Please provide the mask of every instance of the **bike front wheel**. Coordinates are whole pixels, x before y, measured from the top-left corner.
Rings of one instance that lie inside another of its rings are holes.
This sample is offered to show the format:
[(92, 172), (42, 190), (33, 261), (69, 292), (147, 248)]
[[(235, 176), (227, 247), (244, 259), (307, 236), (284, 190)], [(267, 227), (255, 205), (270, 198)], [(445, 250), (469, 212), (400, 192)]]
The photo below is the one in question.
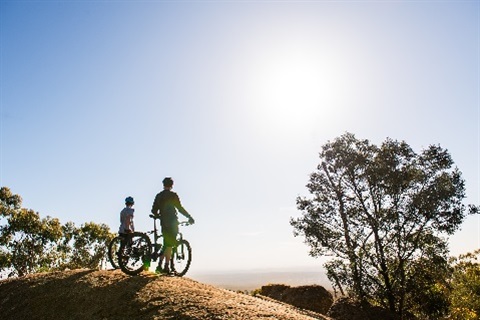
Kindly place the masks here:
[(149, 238), (145, 233), (135, 232), (127, 236), (127, 239), (122, 242), (120, 249), (119, 261), (119, 265), (122, 271), (127, 274), (132, 275), (136, 275), (140, 273), (144, 268), (145, 263), (150, 260), (151, 250), (151, 242)]
[(192, 257), (192, 252), (191, 247), (188, 241), (184, 240), (179, 240), (177, 246), (172, 249), (172, 255), (170, 263), (172, 272), (177, 276), (181, 276), (185, 275), (189, 268), (191, 263)]
[(123, 238), (121, 236), (117, 236), (111, 240), (108, 246), (108, 258), (110, 263), (114, 269), (116, 269), (120, 268), (119, 263), (119, 258), (121, 243)]

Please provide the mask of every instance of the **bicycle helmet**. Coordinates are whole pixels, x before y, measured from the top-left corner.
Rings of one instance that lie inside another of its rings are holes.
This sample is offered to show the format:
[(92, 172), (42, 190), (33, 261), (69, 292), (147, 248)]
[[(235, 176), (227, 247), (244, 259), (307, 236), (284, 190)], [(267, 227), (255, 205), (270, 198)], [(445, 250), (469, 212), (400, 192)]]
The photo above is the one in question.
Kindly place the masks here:
[(171, 177), (168, 177), (164, 178), (162, 182), (165, 187), (172, 187), (173, 185), (173, 181)]
[(126, 204), (134, 204), (134, 200), (133, 197), (130, 196), (126, 198), (125, 201)]

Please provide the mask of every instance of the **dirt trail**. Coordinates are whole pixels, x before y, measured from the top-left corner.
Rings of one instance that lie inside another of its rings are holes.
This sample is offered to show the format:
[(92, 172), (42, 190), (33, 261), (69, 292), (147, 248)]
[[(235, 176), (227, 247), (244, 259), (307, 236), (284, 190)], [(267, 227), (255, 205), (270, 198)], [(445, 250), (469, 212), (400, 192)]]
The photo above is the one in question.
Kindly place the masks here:
[(0, 280), (0, 314), (2, 320), (13, 319), (54, 319), (58, 320), (87, 319), (107, 320), (112, 319), (262, 319), (327, 319), (319, 315), (309, 316), (294, 308), (286, 305), (210, 286), (187, 278), (169, 277), (146, 273), (133, 277), (128, 276), (119, 271), (72, 270), (63, 272), (37, 274), (15, 279)]

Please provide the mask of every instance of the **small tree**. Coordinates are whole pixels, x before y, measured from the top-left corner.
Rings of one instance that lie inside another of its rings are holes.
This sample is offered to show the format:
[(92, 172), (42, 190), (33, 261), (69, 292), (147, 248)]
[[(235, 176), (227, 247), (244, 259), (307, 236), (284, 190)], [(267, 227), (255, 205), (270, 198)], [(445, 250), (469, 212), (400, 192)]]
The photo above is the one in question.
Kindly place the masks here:
[(9, 225), (7, 229), (12, 235), (12, 240), (9, 244), (12, 254), (12, 264), (16, 274), (20, 276), (41, 271), (49, 270), (54, 266), (56, 258), (56, 243), (61, 239), (61, 226), (58, 220), (48, 216), (45, 218), (41, 219), (38, 212), (23, 208), (8, 219)]
[(97, 224), (93, 222), (83, 224), (80, 228), (76, 228), (73, 224), (65, 228), (65, 238), (70, 240), (70, 246), (67, 251), (68, 251), (67, 258), (63, 266), (71, 269), (82, 268), (89, 268), (93, 269), (99, 267), (106, 256), (107, 252), (107, 245), (114, 236), (109, 230), (108, 226), (104, 224)]
[(10, 270), (10, 276), (16, 275), (21, 276), (44, 269), (50, 269), (55, 262), (56, 250), (56, 243), (62, 237), (61, 226), (58, 220), (50, 217), (41, 219), (38, 213), (27, 209), (21, 208), (21, 198), (17, 195), (13, 195), (9, 189), (4, 187), (0, 189), (0, 216), (6, 220), (6, 224), (0, 227), (0, 264), (1, 270)]
[(451, 280), (451, 291), (449, 295), (450, 299), (450, 315), (449, 319), (460, 320), (474, 320), (480, 318), (480, 264), (479, 260), (480, 254), (480, 249), (476, 250), (476, 251), (462, 255), (452, 261), (454, 270)]
[(4, 224), (8, 217), (12, 215), (16, 211), (20, 209), (22, 200), (21, 197), (12, 193), (9, 188), (3, 187), (0, 190), (0, 271), (8, 270), (12, 264), (12, 254), (7, 246), (10, 242), (13, 236), (6, 229), (8, 225)]
[(107, 243), (114, 235), (109, 232), (109, 228), (105, 224), (85, 223), (78, 229), (72, 222), (62, 225), (57, 218), (48, 217), (41, 219), (39, 213), (21, 207), (22, 200), (20, 196), (13, 194), (7, 187), (1, 187), (0, 192), (0, 272), (7, 272), (9, 276), (20, 276), (41, 271), (60, 270), (67, 268), (98, 268), (106, 255)]
[[(370, 302), (381, 305), (401, 315), (406, 311), (419, 312), (411, 303), (414, 296), (436, 285), (437, 277), (443, 273), (435, 269), (440, 262), (445, 266), (448, 252), (445, 239), (440, 236), (452, 234), (461, 224), (466, 214), (466, 209), (462, 202), (465, 196), (464, 183), (459, 170), (453, 167), (453, 162), (448, 152), (439, 146), (431, 146), (417, 154), (404, 142), (387, 139), (378, 147), (367, 140), (357, 140), (353, 134), (347, 133), (332, 141), (325, 144), (320, 153), (320, 163), (315, 172), (311, 174), (307, 187), (312, 197), (297, 197), (297, 207), (302, 213), (302, 217), (290, 219), (295, 234), (304, 236), (312, 256), (330, 255), (335, 257), (325, 265), (327, 273), (335, 288), (352, 296), (364, 303)], [(415, 281), (420, 277), (426, 278), (425, 273), (433, 277), (433, 281), (419, 282)], [(471, 206), (471, 213), (477, 208)]]
[(416, 315), (421, 319), (431, 319), (433, 320), (440, 319), (448, 314), (450, 305), (448, 296), (450, 287), (448, 280), (451, 276), (452, 270), (446, 258), (447, 252), (446, 248), (440, 247), (437, 253), (428, 254), (425, 258), (419, 258), (410, 262), (406, 273), (412, 276), (409, 276), (405, 286), (405, 309)]

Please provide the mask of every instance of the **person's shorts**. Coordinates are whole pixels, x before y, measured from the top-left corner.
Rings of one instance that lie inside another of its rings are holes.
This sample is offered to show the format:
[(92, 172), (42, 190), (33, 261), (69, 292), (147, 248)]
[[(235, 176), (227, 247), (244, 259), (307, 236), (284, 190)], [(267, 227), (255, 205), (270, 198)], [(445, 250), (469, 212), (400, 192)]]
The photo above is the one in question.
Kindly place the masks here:
[(163, 246), (166, 247), (174, 247), (176, 244), (176, 240), (178, 233), (178, 225), (176, 224), (174, 225), (162, 225), (162, 232), (164, 241), (163, 242)]

